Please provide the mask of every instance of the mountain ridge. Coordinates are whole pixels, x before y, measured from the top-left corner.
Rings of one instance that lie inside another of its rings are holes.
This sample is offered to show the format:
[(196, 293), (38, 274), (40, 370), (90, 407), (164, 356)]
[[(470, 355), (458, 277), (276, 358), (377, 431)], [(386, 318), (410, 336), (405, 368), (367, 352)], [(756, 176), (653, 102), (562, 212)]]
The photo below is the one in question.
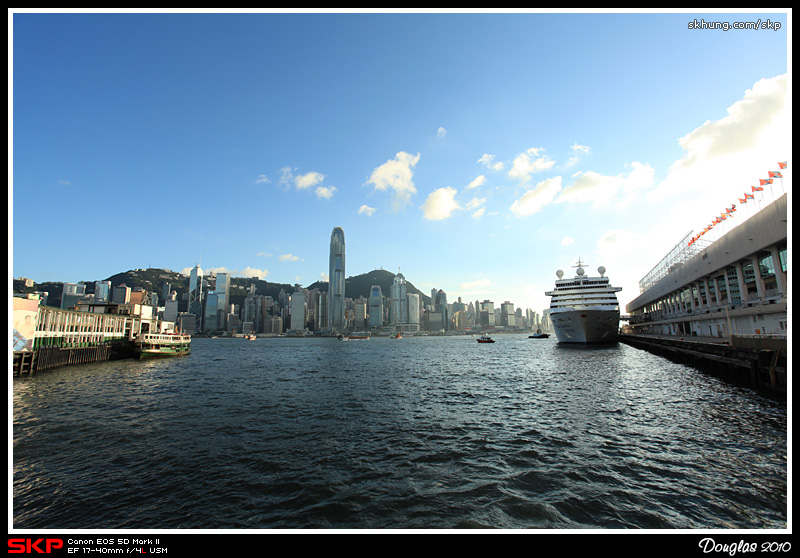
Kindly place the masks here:
[[(123, 284), (132, 288), (141, 288), (149, 292), (156, 292), (163, 302), (163, 287), (165, 283), (170, 283), (170, 291), (176, 291), (178, 300), (182, 302), (182, 294), (188, 293), (189, 276), (164, 268), (148, 268), (131, 270), (114, 274), (103, 280), (110, 281), (113, 288)], [(287, 295), (295, 291), (295, 284), (270, 282), (263, 279), (231, 276), (230, 302), (241, 305), (246, 297), (250, 285), (254, 283), (256, 294), (270, 296), (277, 300), (282, 289)], [(385, 270), (378, 269), (346, 278), (346, 297), (356, 299), (362, 296), (367, 299), (372, 285), (379, 285), (384, 296), (389, 297), (395, 274)], [(13, 283), (13, 293), (31, 293), (39, 291), (48, 292), (48, 306), (60, 306), (64, 282), (53, 281), (34, 283), (32, 287), (26, 287), (23, 280), (14, 278)], [(428, 304), (431, 299), (407, 280), (407, 292), (419, 294), (424, 304)], [(305, 288), (310, 290), (315, 289), (326, 291), (328, 283), (324, 281), (317, 281)], [(87, 294), (93, 293), (95, 281), (84, 281)]]

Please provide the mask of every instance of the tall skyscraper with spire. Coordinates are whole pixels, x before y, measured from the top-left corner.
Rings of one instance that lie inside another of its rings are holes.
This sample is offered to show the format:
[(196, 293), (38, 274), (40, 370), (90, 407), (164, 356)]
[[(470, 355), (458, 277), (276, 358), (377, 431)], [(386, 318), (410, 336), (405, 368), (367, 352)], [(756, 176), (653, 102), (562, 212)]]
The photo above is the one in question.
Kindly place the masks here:
[(343, 331), (345, 327), (345, 242), (343, 228), (336, 227), (332, 230), (330, 245), (329, 278), (328, 305), (328, 328), (335, 331)]
[(192, 270), (190, 274), (189, 293), (189, 312), (194, 315), (195, 321), (195, 331), (198, 332), (202, 331), (203, 305), (203, 272), (198, 263)]

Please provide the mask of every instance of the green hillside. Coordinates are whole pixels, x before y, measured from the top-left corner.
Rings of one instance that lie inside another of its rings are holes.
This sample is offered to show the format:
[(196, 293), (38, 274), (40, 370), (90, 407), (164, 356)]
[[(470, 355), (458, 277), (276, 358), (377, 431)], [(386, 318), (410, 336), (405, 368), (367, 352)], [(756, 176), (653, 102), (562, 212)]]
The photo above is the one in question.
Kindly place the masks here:
[[(183, 301), (183, 295), (189, 292), (189, 279), (186, 275), (166, 269), (149, 268), (121, 272), (104, 279), (110, 281), (113, 288), (124, 284), (132, 288), (141, 288), (149, 292), (156, 292), (163, 303), (163, 285), (169, 282), (171, 291), (176, 291), (178, 301)], [(366, 273), (346, 278), (346, 297), (356, 299), (362, 296), (367, 299), (372, 285), (380, 285), (383, 295), (389, 297), (395, 273), (384, 270), (374, 270)], [(277, 298), (282, 289), (287, 293), (294, 292), (294, 285), (270, 282), (259, 279), (232, 276), (231, 280), (230, 299), (232, 303), (242, 305), (251, 284), (255, 285), (256, 294)], [(25, 287), (23, 282), (15, 279), (13, 283), (14, 293), (43, 291), (48, 292), (48, 305), (59, 307), (63, 288), (63, 282), (34, 283), (33, 287)], [(419, 294), (424, 304), (428, 304), (431, 299), (407, 281), (407, 292)], [(306, 288), (327, 291), (328, 282), (316, 282)], [(95, 280), (85, 280), (86, 293), (93, 294)], [(180, 311), (186, 309), (179, 306)]]

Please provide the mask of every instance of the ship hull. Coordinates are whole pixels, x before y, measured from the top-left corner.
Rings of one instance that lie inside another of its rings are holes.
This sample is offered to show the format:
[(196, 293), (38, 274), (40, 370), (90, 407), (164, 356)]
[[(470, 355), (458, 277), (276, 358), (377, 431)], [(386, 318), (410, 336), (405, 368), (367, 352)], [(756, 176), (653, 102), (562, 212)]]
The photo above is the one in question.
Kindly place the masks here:
[(564, 343), (612, 343), (617, 341), (617, 335), (619, 327), (619, 311), (606, 309), (588, 309), (560, 308), (551, 311), (550, 319), (558, 341)]

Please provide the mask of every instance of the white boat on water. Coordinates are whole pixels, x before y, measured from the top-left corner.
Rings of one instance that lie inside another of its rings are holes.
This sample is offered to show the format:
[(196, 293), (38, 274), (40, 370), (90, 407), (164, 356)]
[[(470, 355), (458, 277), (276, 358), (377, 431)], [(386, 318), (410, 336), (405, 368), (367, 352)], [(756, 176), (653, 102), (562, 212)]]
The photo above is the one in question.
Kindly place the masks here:
[(190, 353), (191, 341), (191, 335), (182, 333), (142, 333), (135, 339), (135, 351), (138, 358), (142, 359), (188, 355)]
[(558, 278), (554, 290), (544, 293), (551, 297), (550, 312), (550, 319), (558, 341), (566, 343), (603, 343), (616, 341), (619, 324), (620, 311), (616, 293), (623, 289), (611, 285), (605, 274), (606, 270), (601, 265), (598, 269), (599, 277), (587, 277), (582, 261), (578, 260), (575, 278), (564, 279), (564, 271), (558, 270), (556, 274)]

